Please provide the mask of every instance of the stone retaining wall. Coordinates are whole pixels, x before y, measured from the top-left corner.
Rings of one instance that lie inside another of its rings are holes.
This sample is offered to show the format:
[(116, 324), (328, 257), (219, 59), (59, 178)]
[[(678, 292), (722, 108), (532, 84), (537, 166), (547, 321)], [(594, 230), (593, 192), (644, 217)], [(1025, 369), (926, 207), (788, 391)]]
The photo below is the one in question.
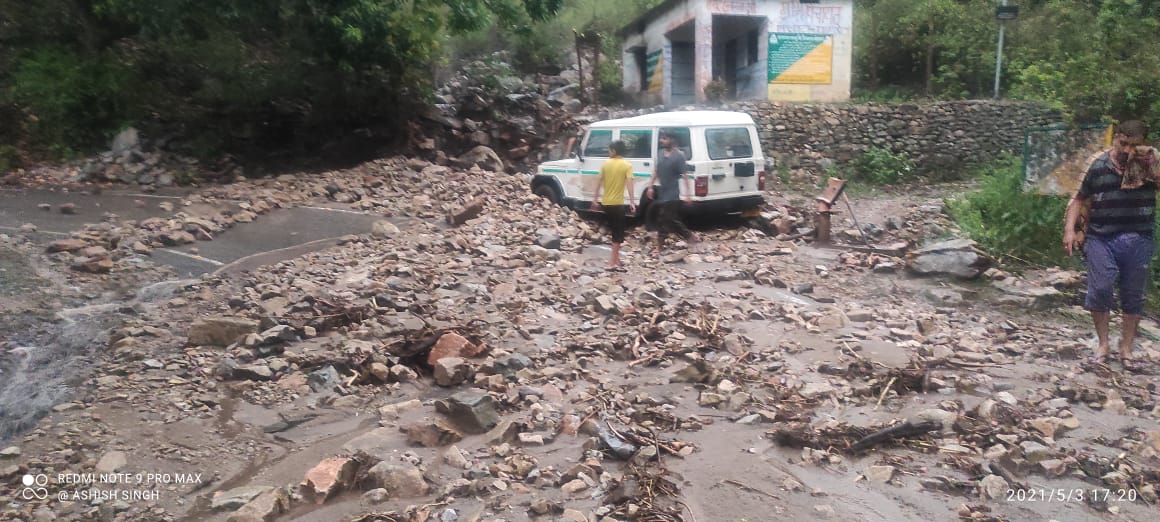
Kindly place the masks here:
[(892, 104), (803, 104), (760, 102), (744, 102), (733, 104), (731, 109), (750, 113), (757, 120), (764, 151), (793, 170), (802, 169), (816, 173), (854, 159), (872, 146), (909, 154), (921, 174), (953, 175), (972, 165), (991, 160), (1004, 152), (1020, 153), (1024, 128), (1062, 123), (1064, 117), (1058, 112), (1037, 103), (983, 100)]

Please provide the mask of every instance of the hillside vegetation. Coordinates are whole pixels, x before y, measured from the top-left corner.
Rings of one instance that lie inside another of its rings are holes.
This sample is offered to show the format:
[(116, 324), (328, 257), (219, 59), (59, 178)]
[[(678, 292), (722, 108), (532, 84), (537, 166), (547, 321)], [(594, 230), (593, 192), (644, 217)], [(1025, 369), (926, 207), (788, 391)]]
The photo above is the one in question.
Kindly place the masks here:
[[(102, 148), (117, 130), (132, 124), (169, 139), (185, 152), (211, 158), (224, 152), (258, 156), (310, 154), (352, 137), (384, 143), (399, 139), (402, 123), (430, 101), (431, 84), (441, 71), (498, 49), (508, 51), (514, 66), (525, 73), (568, 66), (574, 54), (574, 32), (602, 34), (604, 55), (600, 75), (604, 102), (621, 102), (618, 28), (660, 0), (230, 0), (0, 0), (0, 121), (0, 169), (28, 159), (65, 157)], [(1024, 0), (1019, 20), (1009, 22), (1002, 87), (1004, 96), (1049, 102), (1082, 122), (1139, 115), (1160, 124), (1160, 0)], [(856, 2), (855, 97), (862, 100), (954, 99), (991, 97), (998, 26), (994, 0), (868, 0)]]

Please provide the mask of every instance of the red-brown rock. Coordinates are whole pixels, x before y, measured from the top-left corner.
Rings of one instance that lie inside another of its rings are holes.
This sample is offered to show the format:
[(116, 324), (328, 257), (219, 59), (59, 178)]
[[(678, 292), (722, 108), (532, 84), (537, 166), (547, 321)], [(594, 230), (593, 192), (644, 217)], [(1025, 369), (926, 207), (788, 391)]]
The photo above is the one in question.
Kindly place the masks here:
[(483, 211), (483, 199), (481, 198), (472, 201), (467, 204), (461, 209), (448, 215), (447, 219), (449, 224), (453, 226), (459, 226), (480, 215)]
[(54, 241), (48, 245), (47, 252), (51, 253), (62, 252), (74, 252), (86, 247), (88, 245), (85, 241), (78, 239), (66, 239)]
[(113, 261), (107, 257), (96, 257), (92, 258), (88, 258), (72, 266), (72, 268), (79, 271), (96, 274), (103, 274), (108, 273), (113, 269), (114, 265)]
[(349, 487), (354, 478), (357, 468), (357, 464), (353, 459), (342, 457), (332, 457), (324, 460), (306, 473), (305, 479), (301, 485), (302, 495), (309, 499), (313, 499), (315, 503), (321, 504), (335, 494)]
[(445, 357), (456, 357), (467, 358), (474, 357), (483, 352), (484, 348), (482, 345), (477, 346), (462, 336), (453, 332), (449, 332), (442, 335), (438, 340), (430, 352), (428, 358), (428, 364), (434, 366), (436, 362)]
[(78, 255), (86, 257), (104, 257), (109, 254), (108, 250), (103, 247), (98, 245), (94, 245), (83, 248), (78, 252)]

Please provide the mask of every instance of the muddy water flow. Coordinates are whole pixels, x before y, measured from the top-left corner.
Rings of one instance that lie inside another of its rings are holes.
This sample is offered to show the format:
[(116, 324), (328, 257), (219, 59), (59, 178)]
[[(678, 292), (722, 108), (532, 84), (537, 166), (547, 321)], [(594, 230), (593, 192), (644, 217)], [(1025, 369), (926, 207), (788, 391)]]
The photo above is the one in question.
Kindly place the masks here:
[(171, 295), (177, 289), (194, 281), (169, 281), (152, 284), (136, 290), (132, 298), (124, 299), (125, 292), (109, 292), (82, 305), (67, 307), (54, 302), (57, 293), (50, 275), (40, 272), (28, 259), (11, 249), (0, 247), (0, 305), (4, 306), (0, 319), (0, 425), (0, 443), (8, 441), (34, 426), (37, 420), (56, 407), (62, 407), (74, 397), (96, 366), (95, 355), (97, 350), (106, 345), (109, 332), (127, 314), (138, 313), (142, 306)]

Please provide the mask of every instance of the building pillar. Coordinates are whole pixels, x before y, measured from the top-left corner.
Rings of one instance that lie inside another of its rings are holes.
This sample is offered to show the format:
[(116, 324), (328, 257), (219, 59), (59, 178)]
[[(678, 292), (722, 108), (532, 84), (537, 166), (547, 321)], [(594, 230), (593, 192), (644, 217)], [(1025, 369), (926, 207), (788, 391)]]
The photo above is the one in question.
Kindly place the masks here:
[(640, 65), (636, 51), (624, 51), (622, 54), (622, 91), (629, 93), (642, 93), (645, 89), (644, 79), (640, 76)]
[(700, 102), (706, 101), (705, 88), (713, 79), (712, 75), (713, 67), (713, 17), (711, 13), (703, 12), (698, 14), (695, 21), (694, 44), (694, 86), (696, 99)]
[(768, 17), (763, 17), (760, 24), (758, 32), (758, 59), (760, 75), (760, 80), (763, 85), (761, 99), (769, 100), (769, 80), (768, 76), (769, 70), (768, 66), (769, 60), (769, 35), (771, 31), (771, 25)]

